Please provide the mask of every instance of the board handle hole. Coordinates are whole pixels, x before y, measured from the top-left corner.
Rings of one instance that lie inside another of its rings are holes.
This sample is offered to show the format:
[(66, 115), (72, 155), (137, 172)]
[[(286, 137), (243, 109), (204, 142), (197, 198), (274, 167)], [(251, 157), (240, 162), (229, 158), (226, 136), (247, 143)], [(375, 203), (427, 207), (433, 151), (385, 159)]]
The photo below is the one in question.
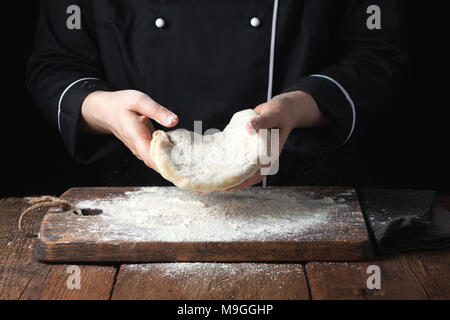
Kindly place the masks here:
[(104, 212), (100, 209), (96, 209), (86, 208), (85, 209), (81, 209), (81, 212), (83, 216), (96, 216), (101, 214)]

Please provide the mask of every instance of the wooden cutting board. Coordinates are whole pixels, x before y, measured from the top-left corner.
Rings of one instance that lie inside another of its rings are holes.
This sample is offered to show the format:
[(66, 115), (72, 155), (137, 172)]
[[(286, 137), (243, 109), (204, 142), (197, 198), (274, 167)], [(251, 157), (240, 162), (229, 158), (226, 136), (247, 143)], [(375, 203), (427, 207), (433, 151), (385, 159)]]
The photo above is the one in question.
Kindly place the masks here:
[(42, 222), (35, 253), (40, 261), (53, 262), (217, 262), (277, 262), (365, 260), (373, 257), (372, 247), (355, 189), (336, 187), (281, 187), (264, 189), (256, 187), (232, 194), (195, 195), (175, 188), (114, 188), (73, 188), (64, 193), (61, 198), (72, 202), (83, 209), (83, 217), (55, 208), (49, 210)]

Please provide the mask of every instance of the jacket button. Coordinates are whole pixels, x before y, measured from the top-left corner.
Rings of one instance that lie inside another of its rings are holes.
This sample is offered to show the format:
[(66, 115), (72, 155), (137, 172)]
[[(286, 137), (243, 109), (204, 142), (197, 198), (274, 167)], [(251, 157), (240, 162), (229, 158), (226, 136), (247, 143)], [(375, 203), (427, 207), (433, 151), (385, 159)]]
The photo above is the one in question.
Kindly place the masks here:
[(251, 26), (255, 28), (259, 27), (261, 23), (260, 19), (256, 17), (252, 17), (254, 18), (251, 18), (250, 23)]
[(155, 25), (156, 27), (161, 29), (162, 28), (164, 27), (166, 23), (164, 19), (160, 18), (157, 18), (155, 21)]

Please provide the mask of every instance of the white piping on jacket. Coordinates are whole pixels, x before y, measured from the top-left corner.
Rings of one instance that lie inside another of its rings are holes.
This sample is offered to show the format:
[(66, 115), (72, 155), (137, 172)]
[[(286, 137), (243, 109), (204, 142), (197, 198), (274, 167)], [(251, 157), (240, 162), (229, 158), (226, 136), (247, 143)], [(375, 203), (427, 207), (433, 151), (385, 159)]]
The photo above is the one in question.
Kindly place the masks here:
[(82, 81), (87, 80), (99, 80), (99, 78), (84, 78), (77, 80), (70, 84), (63, 92), (60, 97), (58, 105), (58, 128), (61, 134), (61, 125), (60, 121), (61, 109), (61, 104), (64, 96), (70, 88), (71, 88), (76, 84)]
[[(278, 4), (279, 0), (274, 0), (273, 11), (272, 21), (271, 36), (270, 50), (269, 71), (268, 85), (267, 96), (267, 101), (271, 100), (273, 95), (273, 81), (274, 67), (275, 53), (276, 31), (278, 11)], [(262, 185), (264, 188), (267, 187), (267, 178), (266, 176), (263, 180)]]
[(275, 53), (276, 31), (277, 22), (278, 10), (278, 0), (274, 0), (273, 11), (272, 23), (271, 34), (270, 53), (269, 68), (268, 91), (267, 92), (267, 101), (271, 100), (272, 98), (273, 92), (273, 81), (274, 65)]
[(355, 126), (356, 122), (356, 111), (354, 103), (352, 99), (344, 87), (338, 82), (332, 78), (328, 76), (317, 74), (313, 74), (315, 75), (311, 75), (311, 77), (316, 77), (325, 79), (330, 81), (336, 85), (342, 92), (349, 103), (352, 109), (352, 114), (353, 116), (351, 129), (349, 134), (343, 144), (345, 144), (351, 137), (354, 131)]

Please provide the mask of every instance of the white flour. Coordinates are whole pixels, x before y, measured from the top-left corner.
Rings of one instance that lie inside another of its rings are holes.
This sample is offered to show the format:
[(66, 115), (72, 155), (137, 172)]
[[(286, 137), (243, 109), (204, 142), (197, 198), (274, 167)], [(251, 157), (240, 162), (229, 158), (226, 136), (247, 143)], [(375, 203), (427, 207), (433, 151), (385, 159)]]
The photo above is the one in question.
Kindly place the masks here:
[(288, 265), (284, 264), (245, 263), (157, 263), (153, 264), (132, 264), (123, 266), (124, 270), (134, 272), (136, 277), (142, 276), (147, 277), (152, 274), (158, 277), (164, 276), (165, 277), (179, 279), (183, 277), (199, 277), (203, 278), (214, 279), (226, 277), (230, 277), (229, 280), (238, 281), (249, 277), (250, 276), (260, 275), (268, 279), (276, 281), (283, 275), (291, 275), (295, 269), (298, 273), (303, 273), (303, 267), (299, 264)]
[[(99, 200), (82, 201), (75, 204), (80, 208), (100, 209), (104, 212), (96, 218), (102, 222), (88, 225), (88, 232), (94, 236), (98, 235), (102, 240), (183, 242), (236, 241), (292, 240), (313, 238), (316, 230), (320, 230), (326, 224), (330, 213), (347, 207), (343, 200), (346, 194), (336, 194), (334, 198), (326, 197), (318, 198), (313, 192), (300, 192), (293, 188), (252, 188), (230, 193), (196, 194), (176, 188), (150, 187), (126, 193), (124, 197)], [(81, 217), (77, 219), (88, 219), (92, 217)]]

